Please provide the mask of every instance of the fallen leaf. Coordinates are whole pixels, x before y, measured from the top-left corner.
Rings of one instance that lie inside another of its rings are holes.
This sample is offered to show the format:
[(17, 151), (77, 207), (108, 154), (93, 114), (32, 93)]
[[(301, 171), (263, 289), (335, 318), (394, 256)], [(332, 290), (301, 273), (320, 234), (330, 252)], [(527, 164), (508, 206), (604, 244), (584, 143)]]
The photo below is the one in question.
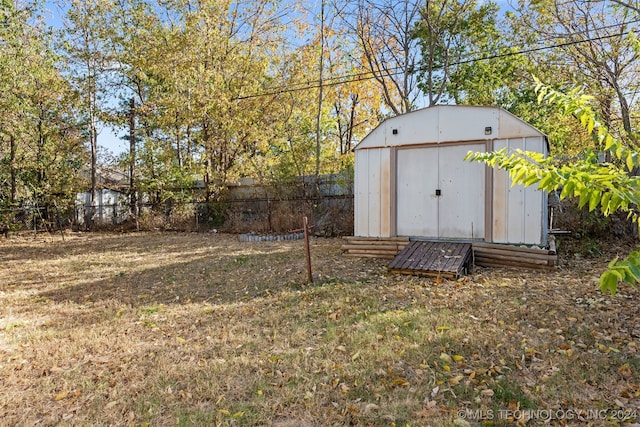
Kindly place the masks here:
[(449, 379), (449, 384), (454, 385), (455, 385), (459, 384), (462, 379), (464, 379), (464, 376), (462, 375), (458, 375), (454, 377)]
[(452, 361), (452, 360), (451, 356), (446, 353), (442, 352), (440, 356), (440, 360), (446, 363), (451, 363)]
[(625, 377), (630, 377), (632, 373), (629, 363), (626, 363), (622, 365), (618, 370), (621, 375)]
[(65, 399), (67, 396), (68, 398), (69, 392), (67, 391), (63, 391), (59, 393), (54, 397), (55, 402), (56, 401), (59, 401)]

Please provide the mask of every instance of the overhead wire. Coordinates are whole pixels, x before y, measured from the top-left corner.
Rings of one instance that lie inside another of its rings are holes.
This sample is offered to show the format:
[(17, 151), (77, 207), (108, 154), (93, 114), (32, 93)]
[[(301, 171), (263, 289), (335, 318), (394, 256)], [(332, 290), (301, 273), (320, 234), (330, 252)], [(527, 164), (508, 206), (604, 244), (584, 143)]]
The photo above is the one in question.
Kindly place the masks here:
[[(500, 53), (483, 55), (478, 57), (474, 57), (453, 62), (449, 65), (461, 65), (488, 60), (503, 58), (554, 49), (590, 42), (609, 39), (616, 37), (620, 37), (620, 33), (589, 37), (585, 39), (567, 41), (550, 45), (539, 46)], [(329, 87), (345, 84), (399, 75), (405, 72), (404, 66), (396, 66), (388, 69), (383, 75), (369, 70), (358, 73), (350, 74), (346, 74), (341, 76), (322, 78), (322, 86)], [(257, 98), (267, 96), (273, 96), (306, 90), (319, 88), (321, 84), (319, 80), (308, 80), (308, 81), (289, 84), (275, 87), (263, 92), (235, 97), (236, 100), (243, 100)], [(592, 29), (591, 31), (601, 31), (622, 25), (618, 23)], [(585, 31), (562, 35), (563, 38), (574, 36), (587, 33), (586, 29)], [(627, 25), (640, 23), (640, 19), (623, 23)], [(640, 34), (640, 29), (634, 29), (630, 31), (636, 34)], [(546, 39), (535, 43), (538, 44), (551, 39)], [(505, 47), (504, 50), (512, 49), (514, 47)], [(424, 71), (419, 68), (415, 71)]]

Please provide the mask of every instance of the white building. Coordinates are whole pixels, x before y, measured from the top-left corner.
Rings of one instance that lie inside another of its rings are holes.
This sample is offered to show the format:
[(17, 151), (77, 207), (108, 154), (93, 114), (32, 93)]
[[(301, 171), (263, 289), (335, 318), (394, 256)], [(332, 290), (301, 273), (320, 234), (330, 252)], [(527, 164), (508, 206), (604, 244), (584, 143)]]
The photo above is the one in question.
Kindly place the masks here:
[(506, 147), (510, 150), (520, 149), (548, 154), (548, 142), (546, 136), (530, 125), (503, 109), (495, 107), (453, 106), (441, 105), (426, 108), (385, 120), (355, 147), (355, 214), (354, 235), (361, 237), (393, 237), (400, 236), (444, 240), (469, 240), (512, 244), (547, 245), (547, 195), (534, 187), (512, 186), (507, 173), (501, 170), (489, 168), (482, 163), (465, 161), (464, 157), (470, 151), (493, 151)]

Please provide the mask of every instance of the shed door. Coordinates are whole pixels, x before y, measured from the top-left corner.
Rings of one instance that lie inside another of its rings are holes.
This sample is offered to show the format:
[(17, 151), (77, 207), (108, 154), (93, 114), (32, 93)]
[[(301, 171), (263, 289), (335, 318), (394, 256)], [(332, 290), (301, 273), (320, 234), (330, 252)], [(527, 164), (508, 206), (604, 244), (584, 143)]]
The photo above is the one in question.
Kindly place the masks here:
[(399, 149), (397, 155), (397, 234), (401, 236), (422, 237), (446, 239), (484, 239), (485, 197), (485, 166), (480, 163), (471, 163), (463, 160), (468, 151), (485, 151), (485, 143), (476, 144), (454, 145)]

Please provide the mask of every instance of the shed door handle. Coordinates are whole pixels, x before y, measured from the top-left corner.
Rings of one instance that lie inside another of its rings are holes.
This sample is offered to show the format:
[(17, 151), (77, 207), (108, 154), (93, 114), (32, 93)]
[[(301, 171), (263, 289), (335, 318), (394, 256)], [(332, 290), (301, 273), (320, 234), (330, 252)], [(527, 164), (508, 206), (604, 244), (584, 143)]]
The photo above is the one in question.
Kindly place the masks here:
[(437, 196), (441, 196), (441, 189), (436, 189), (435, 191), (435, 195)]

